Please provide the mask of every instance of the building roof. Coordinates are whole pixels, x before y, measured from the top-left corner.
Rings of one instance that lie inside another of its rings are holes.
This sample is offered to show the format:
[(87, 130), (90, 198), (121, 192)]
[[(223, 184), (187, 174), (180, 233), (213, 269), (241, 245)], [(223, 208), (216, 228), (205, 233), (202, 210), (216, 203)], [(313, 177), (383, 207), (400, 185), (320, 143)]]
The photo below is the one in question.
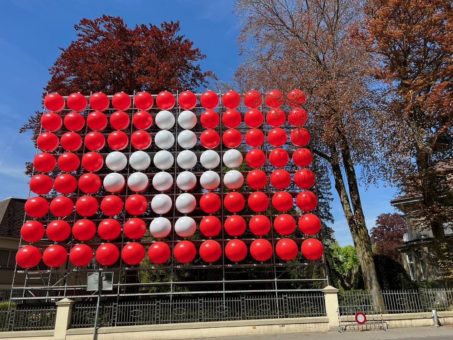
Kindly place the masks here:
[(21, 225), (22, 225), (24, 217), (24, 209), (25, 199), (17, 198), (8, 198), (0, 201), (0, 236), (7, 237), (19, 237)]

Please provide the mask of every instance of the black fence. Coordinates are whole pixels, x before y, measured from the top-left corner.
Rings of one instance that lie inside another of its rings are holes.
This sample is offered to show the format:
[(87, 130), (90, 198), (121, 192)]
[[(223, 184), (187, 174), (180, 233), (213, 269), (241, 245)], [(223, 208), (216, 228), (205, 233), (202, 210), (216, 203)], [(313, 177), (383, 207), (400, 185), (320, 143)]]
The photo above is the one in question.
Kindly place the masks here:
[(13, 331), (36, 330), (43, 330), (54, 329), (56, 314), (56, 305), (24, 305), (16, 306), (12, 303), (10, 306), (4, 305), (5, 309), (0, 309), (0, 331)]

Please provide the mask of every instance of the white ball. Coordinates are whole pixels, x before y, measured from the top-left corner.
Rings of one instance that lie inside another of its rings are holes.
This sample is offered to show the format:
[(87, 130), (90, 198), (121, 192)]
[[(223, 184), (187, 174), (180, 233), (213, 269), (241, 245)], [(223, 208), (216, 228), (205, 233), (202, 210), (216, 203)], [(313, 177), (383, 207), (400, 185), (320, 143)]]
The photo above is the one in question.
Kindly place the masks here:
[(241, 172), (240, 172), (236, 170), (231, 170), (227, 172), (226, 172), (224, 176), (223, 181), (224, 185), (229, 189), (238, 189), (242, 186), (244, 182), (244, 178)]
[(193, 148), (196, 144), (197, 140), (196, 134), (193, 131), (189, 130), (185, 130), (178, 134), (178, 144), (184, 149), (189, 149)]
[(181, 237), (190, 237), (194, 235), (196, 231), (196, 223), (194, 219), (188, 216), (184, 216), (179, 218), (178, 218), (176, 222), (175, 223), (174, 228), (177, 235)]
[(227, 151), (226, 151), (223, 156), (223, 164), (229, 168), (235, 168), (239, 167), (242, 163), (243, 161), (243, 157), (241, 153), (237, 150), (235, 149), (231, 149)]
[(149, 229), (152, 236), (156, 238), (164, 238), (168, 236), (170, 234), (171, 230), (171, 225), (170, 221), (166, 218), (162, 217), (157, 217), (151, 221)]
[(180, 152), (177, 157), (177, 164), (183, 169), (187, 170), (192, 168), (196, 165), (197, 161), (197, 157), (195, 153), (189, 150), (185, 150), (181, 152)]
[(178, 117), (178, 124), (184, 129), (192, 129), (197, 123), (197, 118), (195, 114), (191, 111), (186, 110), (186, 111), (181, 112)]
[(172, 207), (172, 202), (171, 197), (165, 194), (156, 194), (151, 201), (151, 209), (157, 214), (165, 214), (169, 212)]
[(169, 130), (173, 127), (175, 123), (175, 119), (174, 115), (170, 112), (165, 110), (158, 112), (155, 118), (155, 122), (157, 126), (161, 129)]
[(123, 190), (123, 189), (125, 185), (125, 181), (124, 176), (118, 173), (111, 173), (104, 177), (103, 184), (105, 190), (111, 193), (117, 193)]
[(124, 169), (127, 165), (127, 158), (124, 153), (122, 153), (118, 151), (114, 151), (112, 152), (111, 152), (106, 156), (105, 163), (108, 168), (113, 171), (120, 171)]
[(130, 190), (134, 191), (135, 192), (142, 192), (146, 190), (148, 186), (149, 182), (147, 175), (141, 172), (135, 172), (131, 174), (130, 174), (127, 180), (127, 184)]
[(135, 170), (139, 170), (140, 171), (145, 170), (150, 166), (151, 160), (150, 156), (145, 152), (143, 151), (135, 151), (130, 155), (129, 159), (129, 163), (131, 167)]
[(174, 158), (172, 154), (168, 151), (164, 150), (161, 150), (156, 153), (153, 160), (154, 164), (158, 169), (162, 170), (166, 170), (173, 166), (174, 162)]
[(173, 133), (167, 130), (162, 130), (158, 132), (157, 133), (154, 138), (155, 143), (159, 149), (169, 149), (174, 145), (175, 139)]
[(210, 190), (214, 190), (219, 186), (220, 182), (220, 176), (214, 171), (209, 170), (203, 173), (200, 178), (200, 185), (205, 189)]
[(220, 163), (220, 157), (218, 153), (212, 150), (206, 150), (201, 154), (200, 158), (200, 162), (204, 168), (209, 169), (213, 169), (217, 167)]
[(175, 202), (176, 209), (180, 212), (185, 214), (190, 213), (195, 210), (196, 206), (196, 201), (195, 197), (191, 194), (187, 193), (181, 193), (177, 198)]
[(167, 172), (162, 171), (155, 174), (152, 180), (152, 184), (155, 190), (160, 191), (166, 191), (170, 189), (172, 187), (173, 183), (173, 179), (172, 175)]
[(177, 176), (176, 183), (179, 189), (186, 191), (191, 190), (196, 186), (197, 180), (195, 175), (191, 172), (187, 171), (183, 171)]

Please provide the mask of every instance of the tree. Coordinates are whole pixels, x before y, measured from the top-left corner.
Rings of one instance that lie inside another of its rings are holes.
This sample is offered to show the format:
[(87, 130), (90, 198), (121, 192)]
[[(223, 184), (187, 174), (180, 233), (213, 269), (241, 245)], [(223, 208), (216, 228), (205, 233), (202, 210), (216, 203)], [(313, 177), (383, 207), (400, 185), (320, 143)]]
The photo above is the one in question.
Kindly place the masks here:
[(403, 243), (403, 236), (407, 230), (407, 226), (405, 221), (401, 215), (397, 214), (380, 214), (376, 220), (376, 226), (371, 229), (371, 238), (372, 242), (376, 247), (376, 251), (378, 254), (387, 256), (391, 258), (395, 261), (401, 263), (401, 255), (398, 249)]
[(363, 16), (360, 1), (296, 0), (239, 0), (237, 4), (238, 13), (245, 18), (241, 38), (243, 51), (249, 57), (236, 73), (238, 83), (243, 87), (279, 87), (286, 90), (299, 87), (307, 91), (310, 97), (307, 107), (313, 116), (310, 128), (313, 133), (313, 143), (315, 151), (321, 162), (327, 164), (334, 179), (336, 189), (355, 245), (366, 287), (372, 294), (375, 305), (383, 309), (384, 305), (374, 264), (370, 238), (367, 229), (361, 202), (356, 166), (360, 164), (364, 177), (368, 180), (373, 180), (370, 174), (379, 173), (378, 162), (380, 155), (375, 145), (374, 130), (370, 128), (374, 123), (372, 114), (374, 107), (365, 72), (370, 62), (369, 56), (361, 45), (354, 42), (349, 33), (360, 21)]
[(405, 194), (418, 200), (418, 207), (412, 217), (417, 218), (420, 227), (430, 229), (435, 237), (435, 251), (441, 267), (448, 271), (451, 267), (452, 252), (446, 241), (443, 224), (451, 220), (453, 212), (453, 185), (447, 183), (447, 178), (453, 171), (453, 117), (451, 104), (453, 99), (453, 86), (451, 81), (453, 34), (452, 25), (453, 7), (450, 0), (370, 0), (367, 5), (365, 30), (361, 35), (376, 61), (372, 72), (376, 80), (380, 81), (380, 86), (376, 87), (384, 101), (381, 119), (382, 125), (379, 129), (382, 133), (380, 139), (385, 147), (385, 157), (393, 171), (393, 179), (398, 183)]
[(330, 250), (332, 258), (332, 269), (336, 272), (335, 276), (340, 287), (346, 290), (354, 289), (358, 288), (362, 280), (360, 273), (360, 266), (356, 251), (353, 246), (346, 246), (342, 247), (337, 243), (335, 243), (330, 246)]

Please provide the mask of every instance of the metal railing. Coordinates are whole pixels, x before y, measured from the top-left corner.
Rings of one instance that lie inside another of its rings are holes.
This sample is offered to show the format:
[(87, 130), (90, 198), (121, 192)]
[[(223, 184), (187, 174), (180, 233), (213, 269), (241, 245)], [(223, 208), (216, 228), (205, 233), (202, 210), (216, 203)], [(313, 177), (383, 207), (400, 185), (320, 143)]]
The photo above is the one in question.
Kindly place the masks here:
[[(121, 301), (117, 303), (101, 303), (98, 316), (98, 326), (104, 327), (132, 325), (177, 323), (261, 319), (326, 316), (325, 308), (324, 295), (321, 291), (307, 293), (272, 295), (259, 295), (215, 297), (202, 297), (181, 299), (177, 298), (169, 299), (150, 299), (135, 301)], [(96, 304), (78, 303), (73, 306), (71, 328), (93, 327), (96, 311)]]
[(25, 305), (21, 306), (12, 306), (8, 309), (0, 310), (0, 331), (13, 331), (36, 330), (43, 330), (54, 329), (56, 314), (56, 305), (36, 305), (38, 306)]

